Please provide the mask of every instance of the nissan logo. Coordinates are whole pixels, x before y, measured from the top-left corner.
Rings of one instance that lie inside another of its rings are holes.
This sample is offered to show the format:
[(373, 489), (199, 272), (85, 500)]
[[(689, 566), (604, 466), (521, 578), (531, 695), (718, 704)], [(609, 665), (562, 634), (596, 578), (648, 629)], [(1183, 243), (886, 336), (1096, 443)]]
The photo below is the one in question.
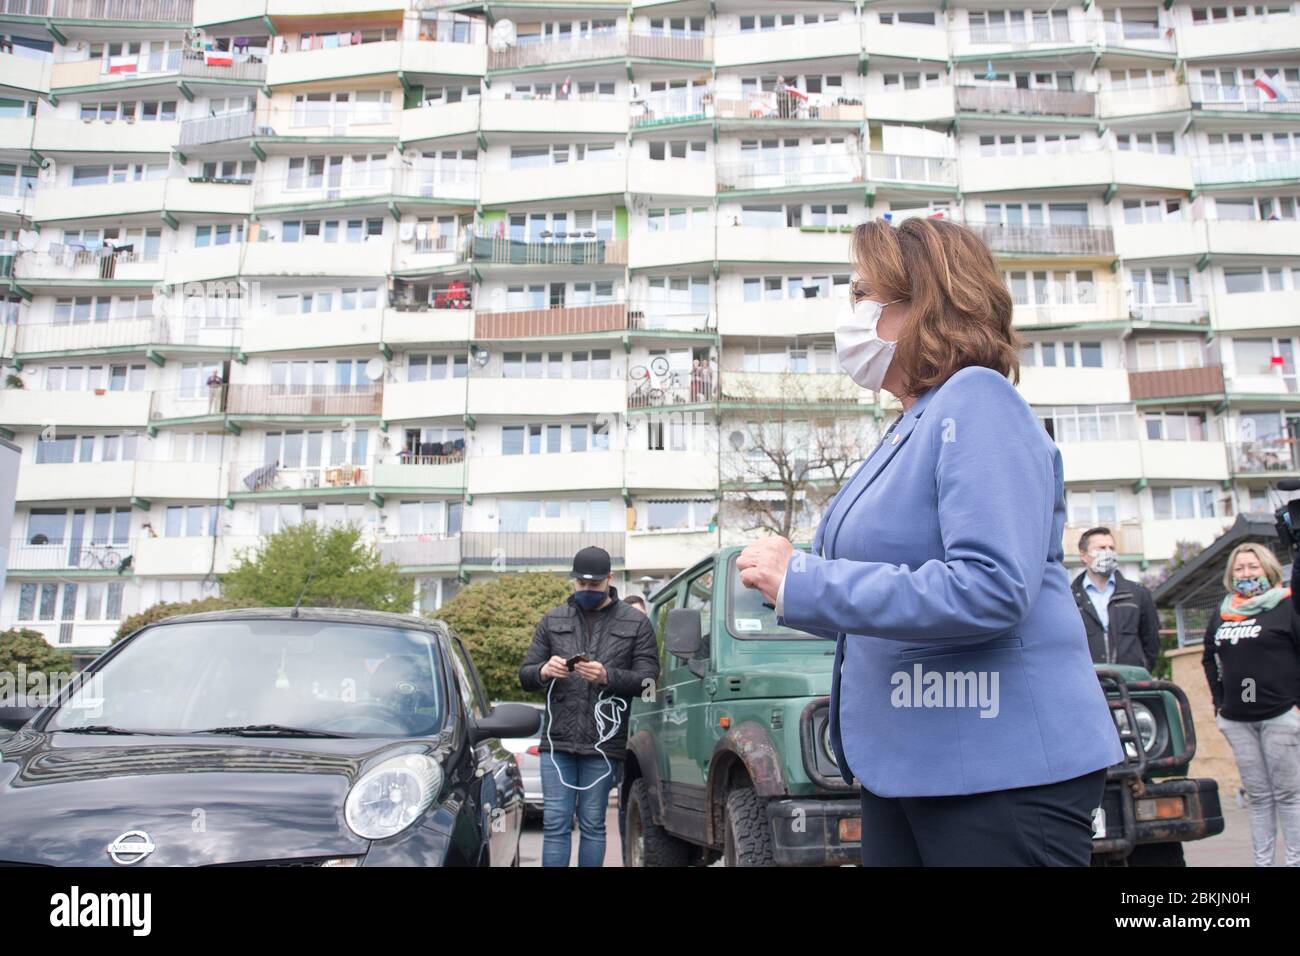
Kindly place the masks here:
[(156, 848), (149, 835), (143, 831), (137, 830), (124, 833), (107, 846), (107, 851), (113, 861), (123, 865), (130, 865), (139, 862), (154, 852)]

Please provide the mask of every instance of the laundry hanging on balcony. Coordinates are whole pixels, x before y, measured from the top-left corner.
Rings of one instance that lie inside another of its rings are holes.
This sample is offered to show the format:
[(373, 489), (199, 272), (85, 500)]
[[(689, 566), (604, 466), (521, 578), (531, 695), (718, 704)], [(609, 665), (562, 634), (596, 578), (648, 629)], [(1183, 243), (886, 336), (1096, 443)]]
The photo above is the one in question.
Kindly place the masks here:
[(243, 479), (243, 483), (249, 491), (256, 491), (271, 485), (278, 471), (278, 462), (274, 462), (255, 469)]

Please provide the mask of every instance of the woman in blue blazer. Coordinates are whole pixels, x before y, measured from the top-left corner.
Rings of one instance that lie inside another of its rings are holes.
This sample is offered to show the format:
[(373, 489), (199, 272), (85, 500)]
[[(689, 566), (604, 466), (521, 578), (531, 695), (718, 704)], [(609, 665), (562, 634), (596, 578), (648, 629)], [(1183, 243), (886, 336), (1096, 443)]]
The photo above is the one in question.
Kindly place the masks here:
[(825, 510), (809, 553), (795, 550), (785, 538), (766, 538), (747, 547), (739, 559), (742, 581), (774, 601), (783, 623), (836, 641), (829, 736), (844, 780), (861, 782), (864, 865), (1087, 865), (1090, 860), (1093, 810), (1101, 805), (1106, 768), (1124, 759), (1118, 735), (1094, 670), (1063, 560), (1064, 492), (1061, 454), (1007, 376), (1018, 378), (1018, 348), (1009, 293), (988, 249), (974, 233), (951, 220), (911, 219), (895, 227), (881, 220), (858, 226), (852, 240), (857, 274), (835, 334), (840, 365), (861, 386), (898, 395), (905, 411)]

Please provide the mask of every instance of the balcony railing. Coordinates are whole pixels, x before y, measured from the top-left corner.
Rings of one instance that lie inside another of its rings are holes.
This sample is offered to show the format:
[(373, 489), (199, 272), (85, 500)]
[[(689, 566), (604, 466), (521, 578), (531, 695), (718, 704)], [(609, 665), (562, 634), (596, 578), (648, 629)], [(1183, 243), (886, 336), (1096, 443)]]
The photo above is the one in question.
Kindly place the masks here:
[(0, 0), (0, 14), (48, 18), (58, 20), (103, 20), (191, 24), (193, 20), (193, 0)]
[(1234, 472), (1240, 474), (1263, 474), (1277, 472), (1287, 472), (1300, 470), (1300, 457), (1297, 453), (1296, 438), (1278, 436), (1255, 441), (1228, 443)]
[(231, 384), (226, 386), (226, 413), (251, 415), (270, 414), (325, 416), (379, 415), (382, 405), (382, 384), (341, 385), (309, 385)]
[(1114, 245), (1112, 228), (1105, 226), (1062, 225), (1030, 226), (982, 223), (969, 223), (969, 227), (978, 234), (995, 254), (1114, 256)]
[(963, 40), (972, 45), (995, 45), (1017, 51), (1046, 49), (1074, 45), (1084, 42), (1078, 32), (1068, 23), (1058, 21), (1027, 24), (998, 24), (978, 25), (965, 29), (955, 29), (951, 31), (952, 38)]
[(641, 126), (680, 120), (706, 117), (706, 104), (711, 104), (712, 98), (710, 91), (697, 87), (692, 89), (676, 89), (652, 92), (643, 99), (632, 103), (632, 120), (634, 125)]
[(120, 277), (118, 271), (121, 265), (153, 263), (161, 269), (161, 260), (156, 257), (150, 259), (136, 249), (119, 251), (103, 247), (89, 249), (52, 242), (45, 251), (28, 250), (20, 251), (14, 259), (14, 277), (20, 279), (67, 279), (108, 280)]
[(29, 538), (16, 538), (10, 546), (7, 568), (11, 571), (77, 570), (117, 572), (122, 569), (123, 562), (130, 558), (136, 548), (134, 539), (109, 540), (87, 537), (35, 543)]
[[(1116, 551), (1123, 555), (1140, 555), (1144, 553), (1144, 544), (1141, 524), (1129, 522), (1117, 523), (1113, 522), (1106, 525), (1115, 537)], [(1062, 544), (1065, 556), (1069, 559), (1077, 556), (1079, 541), (1084, 532), (1090, 530), (1095, 524), (1068, 524), (1064, 527)]]
[(1278, 113), (1300, 113), (1300, 88), (1288, 86), (1285, 90), (1286, 99), (1271, 99), (1257, 86), (1241, 86), (1194, 82), (1189, 85), (1192, 107), (1198, 109), (1243, 112)]
[(293, 490), (333, 490), (362, 487), (369, 487), (372, 483), (373, 473), (371, 465), (344, 463), (286, 467), (277, 462), (255, 461), (231, 462), (229, 469), (229, 487), (232, 493), (251, 493)]
[(820, 156), (759, 157), (731, 163), (719, 163), (717, 169), (718, 187), (725, 190), (738, 190), (828, 184), (856, 183), (863, 180), (862, 157), (845, 153)]
[(1205, 297), (1198, 295), (1185, 302), (1142, 302), (1130, 304), (1129, 313), (1131, 318), (1152, 322), (1176, 322), (1195, 323), (1207, 321), (1209, 312)]
[(1267, 155), (1211, 153), (1196, 161), (1193, 168), (1194, 179), (1199, 184), (1264, 182), (1278, 180), (1288, 180), (1300, 178), (1300, 157)]
[(662, 407), (684, 404), (718, 402), (719, 390), (715, 372), (709, 368), (694, 373), (690, 370), (671, 372), (665, 376), (657, 376), (652, 373), (629, 384), (628, 407), (633, 409)]
[(958, 86), (955, 91), (958, 110), (988, 113), (1003, 113), (1092, 117), (1096, 110), (1096, 94), (1090, 92), (1049, 90), (1032, 90), (987, 86)]
[(945, 157), (921, 156), (876, 152), (867, 153), (868, 178), (873, 181), (909, 182), (939, 185), (957, 185), (956, 160)]
[(554, 65), (581, 61), (628, 57), (639, 58), (706, 62), (712, 60), (712, 38), (705, 36), (674, 37), (662, 34), (639, 32), (625, 33), (615, 30), (601, 30), (563, 40), (524, 43), (501, 50), (488, 50), (487, 69), (495, 70)]
[(247, 138), (253, 136), (256, 130), (256, 113), (252, 111), (243, 112), (183, 121), (181, 125), (179, 143), (183, 147)]
[(845, 102), (840, 98), (819, 95), (811, 96), (792, 90), (746, 92), (739, 96), (717, 98), (713, 100), (714, 115), (720, 119), (819, 120), (860, 121), (865, 118), (865, 109), (861, 103)]
[(414, 535), (404, 535), (379, 542), (380, 556), (386, 562), (392, 562), (404, 567), (454, 566), (459, 564), (461, 557), (460, 535), (430, 534)]
[(246, 57), (242, 54), (228, 65), (209, 64), (202, 53), (186, 55), (181, 62), (179, 71), (182, 78), (228, 80), (261, 81), (266, 78), (266, 61), (260, 58)]
[(722, 373), (721, 398), (722, 402), (776, 404), (787, 406), (815, 406), (825, 404), (859, 403), (866, 393), (845, 375), (802, 372), (750, 372), (729, 370)]
[(497, 311), (480, 311), (475, 314), (475, 338), (490, 339), (503, 339), (555, 335), (578, 334), (625, 330), (628, 326), (628, 316), (625, 302), (594, 305)]
[(596, 236), (589, 237), (584, 233), (581, 238), (572, 238), (576, 233), (569, 234), (564, 238), (528, 240), (510, 238), (506, 236), (479, 233), (472, 237), (472, 256), (475, 261), (498, 264), (533, 265), (576, 265), (627, 264), (627, 241), (618, 239), (603, 239)]
[(1137, 47), (1143, 49), (1150, 49), (1172, 51), (1176, 48), (1172, 30), (1163, 29), (1157, 25), (1129, 23), (1123, 24), (1104, 22), (1098, 38), (1105, 45), (1115, 47)]
[(1199, 367), (1176, 369), (1144, 371), (1129, 371), (1128, 376), (1131, 399), (1136, 400), (1190, 397), (1209, 395), (1222, 395), (1224, 391), (1224, 379), (1221, 365), (1208, 365)]
[(202, 319), (144, 317), (111, 319), (104, 321), (21, 323), (17, 330), (16, 353), (49, 352), (98, 348), (143, 348), (150, 345), (191, 344), (234, 347), (240, 342), (241, 328), (237, 322), (222, 320), (221, 324), (210, 324)]
[(625, 553), (625, 534), (621, 532), (461, 532), (461, 561), (467, 565), (491, 565), (495, 562), (511, 565), (570, 565), (576, 552), (584, 547), (593, 546), (604, 548), (615, 563), (622, 563)]

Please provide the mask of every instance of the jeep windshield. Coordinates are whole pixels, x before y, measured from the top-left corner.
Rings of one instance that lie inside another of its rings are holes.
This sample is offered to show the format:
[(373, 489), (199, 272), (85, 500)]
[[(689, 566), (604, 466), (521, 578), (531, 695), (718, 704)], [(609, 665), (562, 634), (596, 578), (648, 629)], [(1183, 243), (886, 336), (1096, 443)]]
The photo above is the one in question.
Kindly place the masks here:
[(766, 599), (759, 591), (745, 587), (741, 582), (734, 556), (728, 563), (728, 586), (727, 627), (734, 638), (741, 639), (822, 640), (803, 631), (779, 625), (776, 619), (775, 610), (764, 603)]
[(240, 619), (168, 624), (147, 628), (75, 687), (44, 725), (46, 731), (141, 734), (230, 734), (253, 737), (402, 737), (431, 735), (442, 728), (445, 709), (440, 659), (434, 635), (419, 629), (302, 619)]

